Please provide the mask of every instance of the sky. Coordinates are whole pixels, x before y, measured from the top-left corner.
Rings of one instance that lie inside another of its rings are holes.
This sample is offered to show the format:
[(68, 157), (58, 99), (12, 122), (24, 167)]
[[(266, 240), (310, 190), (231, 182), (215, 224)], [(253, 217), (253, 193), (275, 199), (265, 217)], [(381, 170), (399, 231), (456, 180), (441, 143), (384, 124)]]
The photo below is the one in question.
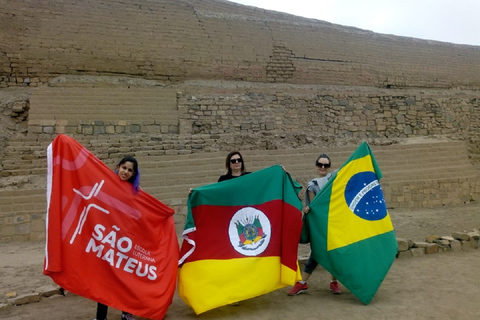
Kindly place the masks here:
[(372, 31), (378, 33), (402, 36), (460, 44), (464, 44), (480, 46), (480, 0), (227, 0), (229, 1), (251, 6), (293, 14), (299, 16), (327, 21), (333, 23)]

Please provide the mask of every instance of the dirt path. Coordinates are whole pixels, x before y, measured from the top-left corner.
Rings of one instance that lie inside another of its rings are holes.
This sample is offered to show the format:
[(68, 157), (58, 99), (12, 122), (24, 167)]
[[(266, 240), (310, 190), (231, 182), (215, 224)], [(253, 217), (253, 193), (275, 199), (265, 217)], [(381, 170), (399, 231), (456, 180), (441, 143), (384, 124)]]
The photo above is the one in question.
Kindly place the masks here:
[[(478, 299), (480, 292), (480, 249), (467, 251), (440, 253), (421, 257), (397, 259), (372, 302), (364, 307), (347, 289), (341, 296), (334, 296), (328, 290), (329, 274), (320, 267), (311, 277), (309, 283), (310, 288), (308, 293), (293, 297), (287, 296), (288, 288), (283, 288), (269, 294), (242, 302), (237, 306), (227, 306), (213, 310), (198, 316), (176, 296), (167, 314), (166, 319), (303, 319), (437, 319), (480, 319), (480, 306)], [(390, 214), (398, 236), (422, 242), (428, 234), (447, 235), (457, 231), (471, 231), (475, 228), (480, 229), (480, 204), (471, 204), (458, 207), (448, 207), (432, 209), (391, 209)], [(20, 295), (37, 291), (41, 286), (53, 284), (50, 278), (42, 275), (44, 243), (39, 242), (29, 243), (12, 243), (0, 245), (0, 290), (3, 300), (6, 293), (15, 291)], [(94, 319), (96, 303), (87, 299), (70, 294), (65, 297), (58, 295), (43, 299), (39, 302), (0, 310), (0, 318), (7, 320), (44, 319)], [(109, 319), (120, 319), (120, 311), (110, 308)], [(302, 247), (304, 252), (308, 247)]]

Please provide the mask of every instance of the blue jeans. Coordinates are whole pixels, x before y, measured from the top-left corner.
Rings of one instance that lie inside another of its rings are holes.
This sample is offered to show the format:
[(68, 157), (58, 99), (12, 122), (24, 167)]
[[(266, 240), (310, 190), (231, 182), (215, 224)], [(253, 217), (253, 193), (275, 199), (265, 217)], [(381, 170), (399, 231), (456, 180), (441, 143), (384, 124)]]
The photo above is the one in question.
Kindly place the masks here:
[(310, 274), (312, 274), (314, 270), (315, 270), (318, 265), (318, 262), (313, 258), (311, 254), (310, 255), (305, 265), (304, 272)]

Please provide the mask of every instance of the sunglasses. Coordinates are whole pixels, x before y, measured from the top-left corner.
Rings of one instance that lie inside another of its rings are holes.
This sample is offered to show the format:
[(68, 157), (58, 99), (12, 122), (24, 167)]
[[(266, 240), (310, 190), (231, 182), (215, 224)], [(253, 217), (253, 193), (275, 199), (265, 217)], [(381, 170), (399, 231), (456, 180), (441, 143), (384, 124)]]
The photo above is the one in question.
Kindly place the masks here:
[(327, 168), (329, 168), (331, 165), (330, 164), (316, 163), (316, 166), (320, 168), (322, 167)]
[(239, 162), (237, 163), (242, 163), (242, 159), (240, 158), (236, 159), (230, 159), (230, 163), (232, 163), (233, 164)]

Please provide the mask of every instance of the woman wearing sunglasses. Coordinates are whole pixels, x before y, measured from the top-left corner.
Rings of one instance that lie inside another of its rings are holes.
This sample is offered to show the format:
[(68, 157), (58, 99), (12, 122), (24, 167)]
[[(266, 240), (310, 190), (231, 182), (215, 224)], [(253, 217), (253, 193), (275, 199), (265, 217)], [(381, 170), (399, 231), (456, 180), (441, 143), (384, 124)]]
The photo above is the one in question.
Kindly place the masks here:
[(225, 165), (225, 166), (227, 170), (226, 174), (220, 176), (218, 180), (218, 182), (229, 180), (249, 173), (251, 173), (246, 171), (245, 165), (243, 161), (243, 157), (241, 156), (240, 152), (236, 151), (233, 151), (228, 154), (226, 158)]
[[(305, 196), (305, 206), (302, 213), (307, 214), (310, 210), (309, 204), (315, 196), (326, 184), (336, 171), (329, 172), (331, 165), (331, 161), (327, 154), (321, 154), (316, 160), (315, 164), (319, 177), (309, 181)], [(294, 287), (288, 292), (288, 295), (293, 296), (305, 292), (308, 288), (307, 280), (308, 280), (310, 276), (318, 265), (318, 262), (310, 255), (305, 265), (304, 271), (302, 273), (302, 281), (296, 283)], [(330, 289), (333, 294), (341, 294), (342, 292), (339, 286), (336, 278), (332, 276), (332, 279), (330, 283)]]

